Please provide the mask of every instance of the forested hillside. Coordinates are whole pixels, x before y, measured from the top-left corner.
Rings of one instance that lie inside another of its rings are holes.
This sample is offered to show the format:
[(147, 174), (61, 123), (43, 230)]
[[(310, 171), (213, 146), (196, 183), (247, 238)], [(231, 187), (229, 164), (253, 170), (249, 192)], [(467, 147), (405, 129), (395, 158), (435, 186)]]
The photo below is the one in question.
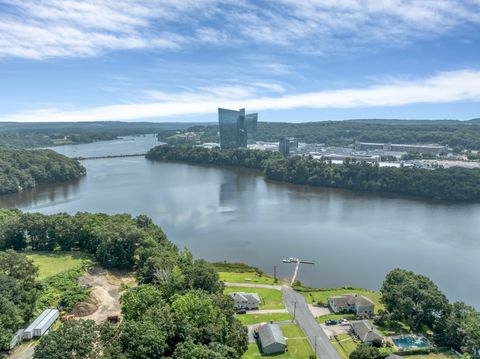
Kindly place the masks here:
[(382, 167), (364, 162), (358, 162), (346, 160), (344, 164), (334, 164), (324, 159), (317, 160), (309, 156), (297, 156), (285, 157), (276, 152), (242, 149), (211, 149), (189, 146), (176, 146), (164, 145), (155, 147), (148, 152), (146, 158), (154, 160), (165, 160), (220, 165), (238, 166), (262, 170), (267, 179), (303, 185), (331, 187), (370, 192), (391, 193), (414, 196), (447, 201), (480, 201), (480, 170), (476, 169), (454, 168), (423, 169), (408, 167)]
[[(464, 122), (456, 121), (419, 121), (397, 120), (349, 120), (347, 121), (332, 121), (297, 123), (258, 122), (256, 140), (261, 141), (278, 141), (280, 137), (289, 136), (297, 137), (301, 142), (312, 143), (320, 143), (328, 145), (344, 146), (353, 145), (355, 141), (368, 142), (402, 143), (415, 144), (437, 144), (446, 145), (458, 149), (465, 149), (480, 150), (480, 123), (473, 121)], [(185, 131), (202, 132), (201, 141), (206, 142), (218, 142), (218, 126), (195, 126)], [(174, 135), (177, 131), (163, 131), (159, 133), (159, 140), (168, 142), (168, 138)]]
[[(34, 355), (36, 359), (48, 359), (77, 357), (77, 353), (82, 352), (82, 358), (186, 358), (239, 359), (246, 350), (248, 342), (246, 329), (234, 316), (233, 300), (223, 294), (223, 286), (214, 268), (203, 260), (195, 260), (187, 250), (181, 251), (169, 241), (163, 231), (146, 216), (112, 215), (87, 213), (47, 215), (36, 213), (23, 213), (17, 210), (0, 210), (0, 251), (0, 283), (0, 349), (7, 347), (14, 332), (33, 320), (32, 315), (44, 283), (36, 281), (37, 270), (25, 256), (23, 251), (79, 251), (91, 254), (96, 263), (108, 268), (135, 270), (138, 286), (126, 290), (121, 297), (122, 322), (116, 326), (108, 324), (98, 325), (91, 321), (70, 321), (41, 339)], [(57, 301), (63, 306), (76, 297), (65, 291)]]
[(76, 160), (67, 157), (50, 150), (26, 150), (0, 149), (0, 195), (17, 192), (25, 189), (32, 188), (39, 184), (62, 182), (78, 178), (86, 174), (86, 169)]

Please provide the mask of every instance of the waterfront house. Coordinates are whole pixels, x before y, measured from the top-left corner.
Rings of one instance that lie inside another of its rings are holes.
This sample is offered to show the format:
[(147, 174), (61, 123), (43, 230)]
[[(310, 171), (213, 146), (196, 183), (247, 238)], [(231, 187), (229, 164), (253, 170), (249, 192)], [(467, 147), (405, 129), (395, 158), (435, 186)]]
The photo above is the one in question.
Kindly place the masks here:
[(372, 317), (374, 313), (374, 303), (368, 298), (364, 296), (356, 294), (348, 294), (346, 295), (334, 296), (329, 298), (328, 301), (329, 306), (334, 313), (353, 312), (358, 315), (364, 313)]
[(260, 302), (260, 298), (257, 293), (234, 292), (229, 294), (233, 298), (234, 302), (234, 306), (235, 310), (239, 310), (243, 309), (248, 310), (254, 310), (259, 308)]

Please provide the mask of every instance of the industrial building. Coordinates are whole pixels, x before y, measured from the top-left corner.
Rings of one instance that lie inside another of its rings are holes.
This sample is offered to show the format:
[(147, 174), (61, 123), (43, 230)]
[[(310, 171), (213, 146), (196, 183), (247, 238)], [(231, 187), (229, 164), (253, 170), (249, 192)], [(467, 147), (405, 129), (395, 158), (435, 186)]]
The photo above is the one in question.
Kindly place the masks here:
[(59, 315), (59, 311), (56, 309), (46, 309), (26, 328), (23, 334), (23, 339), (31, 339), (35, 337), (43, 336), (48, 330), (54, 322), (58, 319)]
[(298, 139), (297, 139), (293, 137), (282, 137), (279, 141), (279, 152), (286, 156), (292, 153), (296, 153), (298, 150)]
[(266, 355), (281, 353), (285, 352), (286, 346), (286, 341), (280, 328), (278, 324), (269, 323), (262, 325), (258, 328), (258, 335), (261, 347), (262, 353)]
[(428, 145), (419, 145), (401, 144), (379, 143), (375, 143), (357, 142), (355, 145), (356, 150), (362, 151), (379, 150), (390, 152), (423, 153), (421, 154), (439, 155), (448, 152), (448, 146)]
[(255, 143), (256, 132), (257, 128), (258, 117), (257, 113), (245, 115), (245, 109), (233, 110), (218, 108), (220, 140), (220, 146), (222, 149), (231, 148), (246, 148), (248, 143), (249, 144)]

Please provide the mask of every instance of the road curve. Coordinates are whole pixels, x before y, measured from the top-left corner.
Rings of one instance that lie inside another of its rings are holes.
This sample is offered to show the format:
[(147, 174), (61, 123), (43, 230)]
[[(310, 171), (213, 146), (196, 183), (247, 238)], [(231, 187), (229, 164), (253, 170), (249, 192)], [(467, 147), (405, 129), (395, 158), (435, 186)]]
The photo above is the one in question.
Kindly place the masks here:
[(295, 291), (291, 288), (287, 286), (282, 286), (283, 302), (290, 313), (295, 316), (295, 318), (298, 324), (304, 331), (304, 332), (313, 348), (316, 342), (316, 353), (320, 359), (341, 359), (340, 355), (331, 343), (323, 330), (316, 321), (311, 312), (303, 295)]

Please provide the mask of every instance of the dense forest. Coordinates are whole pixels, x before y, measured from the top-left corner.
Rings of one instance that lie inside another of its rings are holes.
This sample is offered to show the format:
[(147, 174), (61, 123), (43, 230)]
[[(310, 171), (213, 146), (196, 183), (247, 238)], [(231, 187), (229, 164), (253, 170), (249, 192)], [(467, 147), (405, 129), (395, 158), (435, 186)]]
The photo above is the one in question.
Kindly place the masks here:
[[(91, 358), (222, 358), (238, 359), (246, 351), (248, 342), (246, 328), (234, 317), (233, 300), (223, 294), (223, 284), (213, 266), (202, 260), (194, 260), (187, 250), (181, 251), (167, 239), (163, 231), (146, 216), (115, 215), (80, 213), (72, 216), (67, 214), (45, 215), (37, 213), (23, 213), (17, 210), (0, 210), (0, 266), (0, 347), (7, 347), (13, 333), (31, 320), (43, 284), (36, 281), (37, 269), (24, 255), (23, 251), (41, 251), (72, 250), (90, 253), (96, 262), (107, 268), (134, 269), (139, 286), (126, 290), (120, 298), (123, 321), (117, 326), (108, 324), (98, 325), (91, 321), (73, 321), (65, 323), (59, 329), (42, 338), (35, 351), (34, 359), (49, 359), (74, 357)], [(64, 305), (64, 301), (71, 299), (67, 296), (57, 304)]]
[[(332, 121), (297, 123), (258, 122), (256, 140), (261, 141), (269, 141), (274, 142), (285, 136), (297, 137), (301, 142), (312, 143), (318, 143), (335, 146), (350, 146), (356, 141), (367, 142), (421, 144), (436, 144), (447, 145), (458, 150), (463, 149), (480, 150), (480, 123), (473, 121), (419, 121), (397, 120), (348, 120), (346, 121)], [(201, 134), (200, 138), (202, 142), (218, 142), (218, 126), (213, 124), (208, 126), (194, 126), (182, 132), (196, 132)], [(159, 139), (168, 143), (178, 131), (167, 130), (158, 133)]]
[(328, 160), (322, 159), (318, 160), (308, 156), (296, 156), (286, 157), (276, 152), (242, 149), (211, 149), (189, 146), (178, 146), (163, 145), (151, 149), (146, 156), (149, 160), (157, 160), (181, 161), (195, 163), (246, 167), (262, 170), (266, 179), (304, 185), (340, 188), (369, 192), (392, 193), (448, 201), (480, 201), (480, 170), (476, 169), (453, 168), (423, 169), (408, 167), (381, 167), (377, 165), (347, 159), (343, 164), (334, 164)]
[(182, 130), (194, 125), (191, 123), (161, 123), (139, 122), (130, 123), (124, 122), (110, 121), (112, 122), (87, 122), (65, 123), (58, 122), (54, 123), (28, 123), (0, 122), (0, 147), (19, 148), (27, 148), (53, 146), (74, 143), (87, 143), (105, 140), (114, 140), (120, 136), (133, 135), (149, 134), (164, 130)]
[(29, 150), (7, 149), (0, 149), (0, 195), (17, 192), (25, 189), (32, 188), (39, 184), (59, 182), (75, 179), (85, 175), (86, 171), (84, 167), (76, 160), (67, 157), (50, 150)]

